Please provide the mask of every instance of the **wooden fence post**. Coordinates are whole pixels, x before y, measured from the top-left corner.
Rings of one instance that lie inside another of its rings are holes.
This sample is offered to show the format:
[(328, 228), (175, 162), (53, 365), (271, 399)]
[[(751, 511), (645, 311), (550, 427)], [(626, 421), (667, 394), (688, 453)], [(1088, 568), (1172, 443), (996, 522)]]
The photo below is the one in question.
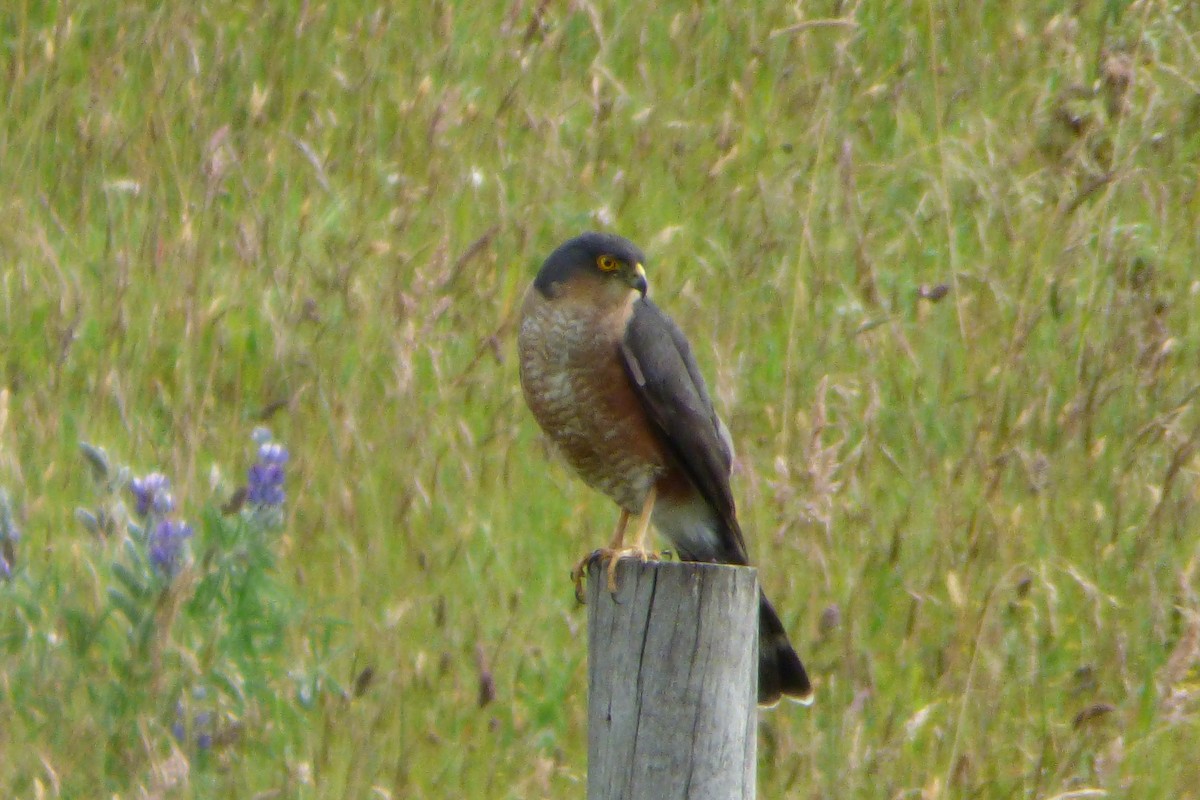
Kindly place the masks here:
[(589, 723), (588, 800), (754, 800), (756, 788), (757, 652), (758, 593), (757, 574), (753, 568), (663, 561), (644, 563), (628, 558), (617, 564), (617, 595), (607, 592), (607, 564), (593, 564), (588, 575)]

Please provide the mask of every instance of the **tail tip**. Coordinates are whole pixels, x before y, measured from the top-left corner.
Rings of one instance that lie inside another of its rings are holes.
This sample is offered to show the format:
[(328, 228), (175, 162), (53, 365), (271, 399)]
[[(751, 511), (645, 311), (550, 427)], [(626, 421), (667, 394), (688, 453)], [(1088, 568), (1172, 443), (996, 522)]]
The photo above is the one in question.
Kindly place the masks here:
[(785, 637), (781, 636), (774, 642), (760, 649), (759, 680), (758, 702), (761, 707), (774, 708), (783, 697), (792, 702), (805, 706), (811, 706), (814, 700), (814, 692), (808, 676), (798, 656)]
[(765, 692), (759, 691), (758, 705), (765, 709), (774, 709), (785, 699), (791, 703), (806, 707), (812, 706), (815, 699), (815, 694), (811, 686), (807, 686), (805, 689), (797, 691), (782, 691), (778, 689)]

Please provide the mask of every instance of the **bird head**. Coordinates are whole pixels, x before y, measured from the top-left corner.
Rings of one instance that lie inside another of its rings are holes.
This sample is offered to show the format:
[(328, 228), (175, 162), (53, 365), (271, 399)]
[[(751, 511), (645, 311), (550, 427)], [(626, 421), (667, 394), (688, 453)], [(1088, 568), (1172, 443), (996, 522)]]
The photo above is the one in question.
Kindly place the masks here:
[(544, 262), (534, 282), (534, 287), (545, 296), (553, 298), (572, 287), (582, 287), (616, 297), (625, 296), (632, 290), (644, 297), (647, 291), (646, 275), (643, 267), (644, 255), (633, 243), (615, 234), (588, 232), (569, 240), (556, 249)]

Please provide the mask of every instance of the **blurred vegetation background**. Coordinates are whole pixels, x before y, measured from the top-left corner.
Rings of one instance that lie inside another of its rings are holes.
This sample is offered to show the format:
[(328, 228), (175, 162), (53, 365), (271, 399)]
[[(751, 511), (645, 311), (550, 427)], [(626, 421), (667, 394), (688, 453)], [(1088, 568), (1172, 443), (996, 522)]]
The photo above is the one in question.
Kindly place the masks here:
[[(1200, 6), (1184, 2), (662, 2), (652, 8), (581, 0), (500, 3), (13, 2), (0, 7), (0, 478), (22, 536), (3, 543), (12, 575), (0, 585), (0, 794), (16, 797), (581, 797), (586, 769), (584, 617), (566, 575), (577, 557), (606, 539), (616, 512), (549, 455), (520, 399), (513, 353), (514, 311), (540, 260), (561, 241), (589, 227), (619, 231), (645, 248), (652, 295), (688, 332), (739, 448), (734, 489), (760, 575), (817, 682), (817, 704), (761, 715), (760, 796), (809, 798), (1200, 797), (1200, 579), (1196, 578), (1200, 363)], [(86, 530), (75, 511), (98, 500), (78, 442), (101, 444), (115, 463), (170, 475), (179, 511), (222, 542), (220, 514), (253, 458), (250, 431), (263, 424), (290, 450), (285, 521), (263, 562), (278, 640), (257, 658), (258, 689), (191, 690), (225, 654), (191, 594), (212, 567), (198, 544), (185, 576), (155, 599), (154, 659), (130, 673), (128, 618), (107, 612), (127, 536)], [(206, 706), (207, 742), (173, 731), (182, 699)]]

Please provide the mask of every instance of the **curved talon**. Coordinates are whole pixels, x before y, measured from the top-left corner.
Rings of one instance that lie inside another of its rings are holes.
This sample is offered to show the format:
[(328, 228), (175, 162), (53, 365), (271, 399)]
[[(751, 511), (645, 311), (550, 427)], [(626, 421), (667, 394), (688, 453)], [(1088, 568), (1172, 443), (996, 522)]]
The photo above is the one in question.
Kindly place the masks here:
[(630, 547), (609, 553), (608, 578), (607, 588), (610, 594), (616, 595), (618, 589), (615, 575), (616, 567), (620, 560), (625, 557), (636, 558), (643, 564), (649, 561), (660, 561), (659, 554), (642, 548)]
[(583, 583), (591, 566), (598, 561), (607, 561), (607, 588), (610, 593), (615, 595), (618, 590), (616, 579), (616, 567), (620, 560), (627, 557), (636, 558), (643, 563), (660, 560), (660, 555), (652, 551), (631, 547), (614, 549), (610, 548), (602, 548), (591, 552), (582, 558), (571, 571), (571, 577), (575, 585), (576, 600), (581, 604), (586, 604), (586, 597), (583, 587)]
[(608, 568), (607, 587), (610, 594), (615, 595), (618, 590), (615, 574), (616, 566), (621, 558), (627, 556), (637, 557), (643, 564), (650, 560), (660, 560), (659, 554), (646, 550), (645, 541), (657, 492), (652, 486), (645, 498), (641, 512), (638, 517), (635, 544), (631, 547), (622, 547), (625, 529), (631, 514), (623, 508), (612, 541), (609, 546), (591, 552), (577, 563), (571, 574), (575, 585), (576, 600), (584, 605), (583, 581), (590, 566), (597, 561), (607, 558), (609, 562)]
[(581, 605), (586, 605), (586, 596), (584, 592), (583, 585), (588, 570), (593, 563), (599, 559), (603, 558), (605, 551), (600, 548), (589, 553), (577, 562), (571, 571), (570, 575), (575, 587), (575, 594), (577, 602)]
[(616, 567), (620, 560), (620, 550), (609, 555), (609, 562), (607, 570), (607, 588), (611, 596), (615, 595), (618, 590), (615, 574)]

